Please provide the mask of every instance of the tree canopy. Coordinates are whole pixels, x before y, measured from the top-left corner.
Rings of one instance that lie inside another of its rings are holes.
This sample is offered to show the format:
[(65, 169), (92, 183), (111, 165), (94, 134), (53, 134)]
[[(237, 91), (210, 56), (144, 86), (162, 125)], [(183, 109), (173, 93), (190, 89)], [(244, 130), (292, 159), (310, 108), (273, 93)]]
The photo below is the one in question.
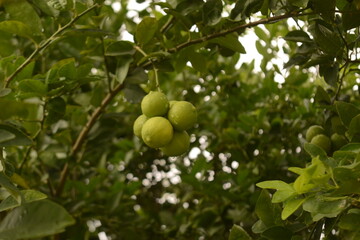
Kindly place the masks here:
[[(335, 239), (356, 240), (360, 238), (360, 137), (359, 58), (360, 0), (141, 0), (0, 0), (0, 239), (127, 239), (209, 239), (244, 240), (259, 239), (280, 240)], [(189, 130), (190, 150), (178, 157), (168, 157), (161, 151), (147, 146), (133, 131), (134, 120), (142, 113), (140, 102), (151, 91), (161, 91), (169, 100), (188, 101), (197, 108), (197, 123)], [(246, 39), (252, 39), (258, 53), (256, 59), (248, 55), (250, 44)]]

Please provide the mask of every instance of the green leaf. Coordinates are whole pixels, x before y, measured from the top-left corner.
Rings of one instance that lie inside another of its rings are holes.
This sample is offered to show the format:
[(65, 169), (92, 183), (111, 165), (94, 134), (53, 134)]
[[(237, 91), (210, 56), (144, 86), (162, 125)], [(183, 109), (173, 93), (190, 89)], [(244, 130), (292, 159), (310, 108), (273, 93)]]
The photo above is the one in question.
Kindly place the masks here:
[(33, 2), (40, 10), (46, 14), (54, 17), (58, 17), (59, 13), (59, 11), (55, 9), (47, 3), (51, 1), (45, 0), (38, 0)]
[[(340, 218), (339, 225), (340, 228), (351, 231), (357, 231), (359, 230), (360, 222), (360, 213), (353, 213), (349, 212), (352, 210), (348, 210), (350, 211), (345, 215), (344, 215)], [(356, 210), (358, 210), (357, 208)]]
[(23, 37), (27, 38), (32, 39), (31, 34), (31, 30), (28, 26), (23, 23), (19, 21), (11, 20), (7, 20), (9, 21), (4, 21), (0, 22), (0, 30), (6, 32), (7, 32)]
[(59, 77), (63, 77), (67, 79), (68, 80), (72, 80), (77, 78), (77, 70), (75, 64), (75, 60), (74, 58), (70, 58), (66, 60), (65, 60), (63, 65), (58, 69), (58, 73)]
[(243, 14), (245, 17), (249, 17), (252, 13), (258, 12), (261, 8), (264, 0), (245, 0), (243, 12)]
[(176, 7), (176, 10), (182, 14), (182, 15), (186, 16), (186, 15), (191, 13), (195, 11), (198, 11), (203, 5), (203, 1), (201, 0), (181, 0), (183, 1), (178, 1), (178, 3)]
[(271, 203), (271, 200), (270, 195), (267, 191), (263, 189), (260, 194), (256, 204), (255, 211), (256, 214), (263, 223), (268, 227), (275, 225), (279, 222), (280, 218), (280, 214), (281, 210), (279, 206), (276, 204)]
[(13, 117), (19, 117), (25, 119), (26, 119), (31, 111), (36, 111), (38, 107), (37, 105), (23, 102), (13, 101), (15, 100), (0, 99), (0, 107), (1, 111), (0, 118), (1, 120), (5, 120), (9, 119)]
[(273, 195), (272, 199), (272, 203), (279, 203), (285, 201), (291, 197), (292, 197), (297, 194), (296, 193), (295, 190), (277, 190)]
[(33, 79), (28, 79), (20, 81), (18, 87), (20, 91), (28, 93), (35, 93), (38, 97), (46, 95), (47, 91), (47, 87), (42, 81)]
[(343, 9), (344, 13), (342, 13), (342, 23), (345, 30), (348, 30), (360, 26), (360, 13), (355, 4), (351, 2), (347, 2), (344, 8)]
[(0, 90), (0, 97), (3, 97), (11, 93), (12, 91), (12, 89), (8, 88), (4, 88)]
[(131, 55), (135, 53), (135, 51), (134, 47), (132, 43), (128, 41), (117, 41), (111, 43), (106, 47), (105, 54), (107, 56), (118, 56)]
[(118, 65), (117, 67), (115, 77), (116, 75), (116, 79), (119, 83), (123, 83), (128, 73), (130, 64), (132, 62), (132, 58), (128, 58), (124, 59), (119, 59), (118, 61)]
[(360, 151), (360, 143), (350, 143), (344, 146), (339, 150), (343, 151), (347, 151), (355, 153), (359, 153)]
[(266, 226), (265, 225), (261, 220), (257, 220), (259, 221), (255, 222), (255, 224), (253, 224), (252, 229), (253, 232), (257, 234), (264, 232), (268, 227)]
[(284, 68), (289, 68), (295, 65), (302, 65), (306, 63), (310, 58), (310, 56), (309, 54), (297, 53), (290, 57), (289, 61), (284, 64)]
[[(146, 83), (147, 79), (148, 81), (148, 76), (145, 72), (143, 68), (137, 67), (139, 68), (132, 69), (128, 74), (125, 80), (127, 82), (125, 83), (133, 84), (137, 84)], [(149, 72), (150, 74), (150, 71)]]
[(207, 0), (203, 6), (202, 10), (203, 20), (206, 25), (214, 25), (218, 23), (221, 19), (221, 15), (223, 8), (222, 1), (220, 0)]
[(23, 195), (22, 197), (21, 193), (16, 187), (10, 180), (3, 172), (0, 172), (0, 185), (6, 189), (11, 195), (18, 204), (22, 203)]
[(319, 71), (320, 75), (324, 77), (325, 82), (333, 87), (336, 87), (337, 85), (338, 76), (339, 72), (339, 63), (337, 62), (335, 62), (331, 64), (320, 64), (319, 67), (320, 65)]
[(240, 42), (238, 38), (237, 34), (229, 34), (224, 37), (216, 38), (209, 41), (209, 42), (216, 43), (223, 47), (227, 48), (236, 52), (242, 53), (246, 53), (246, 51), (242, 44)]
[(7, 131), (3, 129), (0, 129), (0, 143), (8, 141), (14, 139), (16, 136), (10, 132)]
[[(35, 190), (23, 190), (21, 191), (20, 191), (24, 198), (24, 203), (27, 203), (40, 200), (47, 198), (47, 195)], [(10, 196), (8, 197), (0, 203), (0, 212), (14, 208), (20, 206), (20, 203), (15, 200), (13, 196)]]
[(340, 38), (336, 32), (332, 29), (331, 25), (323, 21), (318, 20), (312, 25), (311, 26), (309, 30), (312, 34), (314, 38), (315, 41), (321, 49), (323, 51), (328, 54), (332, 56), (336, 56), (341, 49), (342, 47), (342, 42)]
[(348, 133), (347, 131), (350, 141), (359, 142), (360, 140), (360, 114), (358, 114), (358, 115), (352, 118), (350, 123), (349, 126)]
[(41, 20), (39, 16), (31, 4), (25, 0), (19, 0), (17, 1), (7, 1), (5, 5), (4, 6), (7, 13), (9, 13), (12, 20), (16, 20), (21, 22), (27, 25), (31, 30), (31, 35), (41, 35), (42, 33), (43, 28)]
[(144, 63), (151, 60), (158, 60), (162, 61), (160, 60), (167, 58), (172, 54), (167, 53), (169, 52), (160, 51), (156, 51), (158, 52), (153, 52), (149, 54), (148, 54), (140, 59), (137, 63), (138, 67), (139, 66)]
[(327, 158), (327, 154), (326, 154), (325, 150), (318, 146), (314, 144), (305, 142), (307, 143), (304, 144), (304, 148), (307, 153), (313, 158), (318, 157), (323, 160)]
[(261, 188), (273, 189), (280, 190), (287, 190), (292, 191), (294, 190), (292, 186), (282, 181), (278, 180), (272, 180), (268, 181), (264, 181), (256, 184), (256, 186), (260, 187)]
[(316, 93), (314, 98), (315, 102), (321, 105), (330, 105), (331, 103), (331, 99), (329, 95), (322, 87), (318, 86), (316, 90)]
[(188, 56), (192, 66), (194, 69), (200, 72), (206, 72), (207, 69), (206, 66), (207, 59), (201, 54), (196, 52), (191, 52)]
[(4, 240), (12, 240), (32, 238), (40, 238), (56, 234), (64, 231), (67, 226), (73, 225), (75, 221), (63, 207), (56, 203), (46, 199), (25, 204), (12, 210), (12, 211), (8, 213), (0, 224), (0, 238)]
[(304, 169), (303, 168), (295, 167), (289, 167), (288, 170), (299, 175), (301, 175), (304, 171)]
[(125, 98), (129, 101), (133, 103), (140, 103), (142, 99), (146, 94), (145, 92), (139, 85), (135, 84), (127, 84), (123, 91)]
[(286, 34), (284, 38), (287, 41), (301, 42), (305, 42), (309, 43), (313, 42), (312, 40), (306, 32), (301, 30), (295, 30)]
[(343, 124), (348, 128), (352, 119), (353, 118), (359, 114), (360, 114), (360, 109), (356, 106), (350, 103), (339, 101), (338, 100), (335, 104), (338, 114)]
[(328, 201), (324, 200), (321, 196), (317, 197), (312, 197), (306, 200), (303, 204), (303, 209), (308, 212), (310, 212), (312, 216), (314, 221), (317, 221), (324, 217), (326, 217), (330, 218), (335, 217), (339, 214), (345, 209), (347, 202), (346, 200), (342, 199), (337, 200), (333, 201)]
[(307, 5), (309, 1), (310, 0), (289, 0), (289, 3), (294, 6), (301, 8), (303, 8), (307, 7)]
[(245, 1), (236, 1), (236, 3), (234, 7), (231, 11), (230, 14), (230, 18), (234, 20), (238, 20), (237, 21), (245, 17), (240, 14), (243, 12), (244, 8)]
[(48, 103), (47, 104), (47, 110), (48, 114), (45, 120), (45, 123), (48, 125), (52, 124), (56, 122), (62, 118), (65, 114), (66, 110), (66, 104), (65, 100), (61, 97), (55, 97), (57, 98), (50, 99)]
[(338, 181), (343, 182), (354, 180), (358, 179), (360, 176), (360, 162), (354, 162), (354, 163), (347, 165), (343, 166), (339, 166), (333, 169), (334, 178)]
[(228, 240), (252, 240), (252, 239), (248, 234), (241, 226), (237, 225), (233, 225), (233, 226), (230, 231), (230, 234)]
[(0, 143), (0, 147), (17, 146), (21, 146), (30, 145), (32, 144), (32, 140), (22, 131), (14, 126), (6, 124), (0, 124), (0, 130), (8, 132), (16, 136), (15, 137), (6, 141), (4, 141)]
[(319, 12), (323, 19), (328, 22), (332, 22), (334, 19), (335, 14), (335, 10), (336, 0), (313, 0), (312, 2), (312, 6), (315, 12)]
[(289, 199), (288, 200), (284, 202), (283, 210), (282, 211), (281, 216), (282, 220), (285, 220), (297, 210), (303, 203), (306, 199), (307, 198), (295, 198), (297, 197)]
[(139, 24), (136, 29), (136, 33), (135, 36), (136, 42), (143, 46), (151, 40), (153, 39), (157, 30), (157, 21), (155, 18), (149, 17), (144, 17), (142, 21)]

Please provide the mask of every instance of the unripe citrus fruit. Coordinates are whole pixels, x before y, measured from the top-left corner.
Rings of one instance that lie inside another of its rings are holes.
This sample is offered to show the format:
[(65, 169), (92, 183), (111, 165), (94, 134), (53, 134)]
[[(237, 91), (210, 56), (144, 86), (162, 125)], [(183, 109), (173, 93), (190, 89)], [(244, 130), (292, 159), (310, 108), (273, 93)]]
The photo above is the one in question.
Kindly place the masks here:
[(312, 142), (310, 141), (316, 136), (320, 134), (324, 134), (325, 132), (324, 128), (322, 126), (316, 125), (314, 125), (309, 127), (306, 133), (306, 139), (308, 142)]
[(149, 119), (143, 124), (143, 126), (141, 132), (141, 134), (142, 138), (146, 145), (153, 148), (159, 148), (164, 146), (170, 142), (173, 136), (173, 128), (171, 124), (166, 118), (162, 117), (153, 117)]
[(345, 137), (337, 133), (333, 133), (335, 134), (332, 134), (330, 138), (333, 146), (334, 148), (334, 150), (340, 149), (343, 146), (347, 144), (347, 141)]
[(176, 103), (180, 101), (172, 100), (170, 101), (169, 102), (169, 109)]
[(135, 121), (133, 127), (134, 134), (138, 137), (141, 138), (141, 132), (143, 125), (146, 121), (148, 118), (143, 114), (139, 116)]
[(192, 127), (196, 123), (197, 119), (197, 114), (196, 109), (190, 102), (184, 101), (178, 101), (174, 103), (173, 103), (168, 113), (168, 118), (171, 123), (176, 130), (181, 131), (187, 130)]
[(161, 148), (161, 150), (165, 155), (170, 156), (178, 156), (188, 151), (190, 144), (190, 138), (186, 131), (179, 132), (175, 131), (172, 139), (168, 144)]
[(167, 112), (169, 108), (169, 103), (165, 94), (162, 93), (157, 91), (151, 91), (142, 99), (141, 106), (142, 113), (148, 117), (161, 116), (165, 115)]
[(318, 146), (318, 147), (322, 148), (325, 152), (329, 152), (331, 147), (331, 142), (328, 136), (327, 136), (323, 134), (319, 134), (312, 138), (311, 143)]

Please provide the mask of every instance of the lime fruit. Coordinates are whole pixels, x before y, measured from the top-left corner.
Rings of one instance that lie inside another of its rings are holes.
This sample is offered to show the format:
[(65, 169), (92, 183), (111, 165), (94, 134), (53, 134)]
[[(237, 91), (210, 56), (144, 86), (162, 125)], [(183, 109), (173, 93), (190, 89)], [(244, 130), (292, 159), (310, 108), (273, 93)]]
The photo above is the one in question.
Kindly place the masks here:
[(135, 121), (133, 125), (133, 131), (135, 135), (136, 136), (140, 138), (142, 138), (141, 136), (141, 132), (143, 125), (146, 121), (148, 118), (143, 114), (139, 116)]
[(176, 103), (180, 101), (172, 100), (170, 101), (169, 102), (169, 109)]
[(197, 119), (197, 114), (196, 109), (190, 102), (184, 101), (178, 101), (174, 103), (173, 103), (168, 113), (168, 118), (171, 123), (176, 130), (180, 131), (184, 131), (190, 129), (196, 123)]
[(144, 123), (142, 128), (141, 133), (142, 138), (146, 145), (153, 148), (159, 148), (164, 146), (168, 144), (171, 140), (173, 136), (173, 128), (171, 124), (166, 118), (162, 117), (153, 117), (151, 118), (150, 118)]
[(330, 150), (331, 146), (331, 142), (329, 137), (323, 134), (319, 134), (312, 138), (311, 143), (315, 145), (316, 145), (321, 148), (326, 152), (328, 153)]
[(161, 92), (155, 91), (150, 91), (142, 100), (141, 105), (141, 109), (143, 114), (150, 118), (151, 117), (158, 116), (162, 116), (166, 114), (169, 108), (169, 103), (167, 99), (166, 95)]
[(165, 155), (170, 156), (178, 156), (183, 154), (188, 151), (190, 144), (190, 138), (186, 131), (183, 131), (179, 132), (175, 131), (172, 139), (168, 144), (161, 148), (161, 150)]
[(330, 138), (331, 140), (332, 145), (333, 145), (334, 150), (336, 150), (340, 149), (340, 148), (348, 143), (345, 137), (337, 133), (333, 133), (335, 134), (332, 134)]
[(306, 134), (305, 139), (306, 137), (306, 141), (311, 142), (312, 139), (316, 136), (320, 134), (324, 134), (325, 132), (324, 128), (322, 126), (316, 125), (312, 125), (314, 126), (310, 126), (307, 131)]

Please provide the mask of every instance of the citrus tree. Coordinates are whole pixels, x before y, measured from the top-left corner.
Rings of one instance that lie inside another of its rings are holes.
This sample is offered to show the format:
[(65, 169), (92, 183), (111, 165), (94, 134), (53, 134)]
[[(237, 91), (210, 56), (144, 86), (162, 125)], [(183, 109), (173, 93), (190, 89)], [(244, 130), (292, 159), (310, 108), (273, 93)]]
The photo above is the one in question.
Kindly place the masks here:
[[(356, 0), (152, 0), (0, 0), (0, 154), (0, 239), (226, 239), (235, 240), (268, 239), (272, 240), (341, 239), (360, 239), (360, 145), (359, 50), (360, 2)], [(248, 53), (254, 45), (258, 51), (256, 59)]]

